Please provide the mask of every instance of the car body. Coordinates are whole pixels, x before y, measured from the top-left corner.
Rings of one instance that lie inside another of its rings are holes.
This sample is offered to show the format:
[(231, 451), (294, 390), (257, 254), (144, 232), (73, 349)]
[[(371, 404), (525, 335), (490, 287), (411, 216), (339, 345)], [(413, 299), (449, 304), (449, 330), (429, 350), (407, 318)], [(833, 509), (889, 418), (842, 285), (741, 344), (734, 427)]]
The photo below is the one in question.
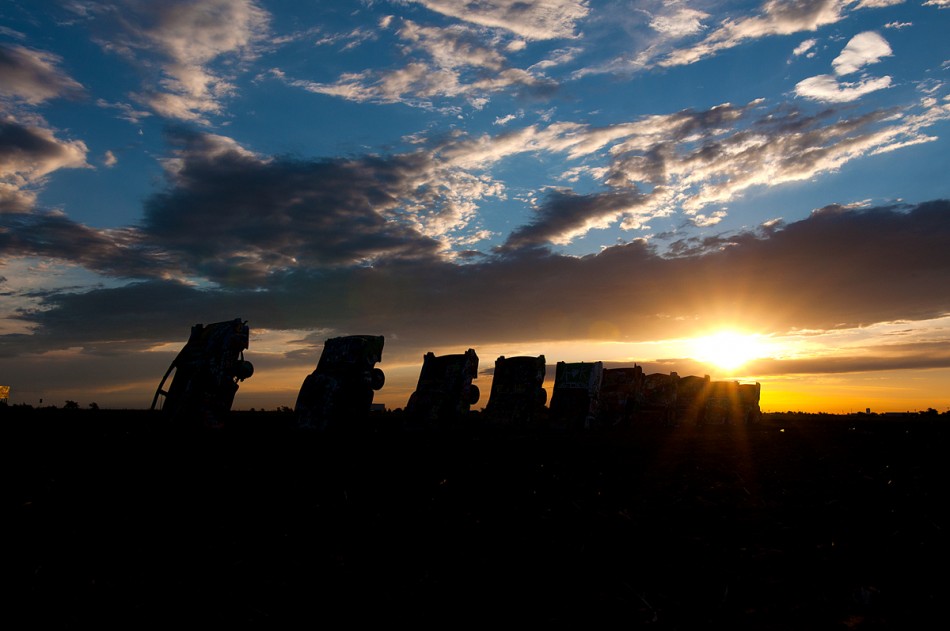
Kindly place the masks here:
[(509, 357), (501, 356), (496, 359), (489, 399), (483, 413), (487, 424), (496, 426), (519, 427), (530, 427), (536, 424), (544, 412), (548, 393), (542, 388), (546, 372), (545, 355), (538, 356), (523, 356)]
[(469, 348), (465, 353), (437, 356), (430, 352), (423, 356), (423, 363), (416, 389), (409, 398), (406, 409), (407, 420), (410, 427), (425, 429), (449, 429), (459, 426), (464, 420), (473, 405), (479, 400), (480, 394), (478, 387), (471, 381), (477, 378), (478, 366), (478, 357), (474, 349)]
[(589, 429), (596, 424), (599, 408), (599, 400), (603, 376), (603, 362), (558, 362), (556, 366), (555, 379), (549, 413), (549, 428), (556, 430), (568, 430)]
[(758, 422), (760, 415), (759, 401), (761, 387), (759, 383), (740, 383), (736, 381), (715, 381), (711, 383), (706, 401), (705, 412), (702, 422), (708, 424), (718, 424), (753, 423)]
[(604, 368), (600, 396), (600, 407), (599, 414), (600, 424), (606, 427), (622, 425), (632, 420), (642, 404), (643, 394), (644, 374), (642, 368), (638, 364), (632, 367)]
[(306, 377), (299, 391), (294, 410), (297, 428), (323, 431), (348, 427), (352, 428), (364, 421), (372, 406), (375, 391), (383, 387), (385, 380), (384, 372), (374, 365), (381, 360), (385, 337), (378, 335), (351, 335), (327, 339), (315, 370)]
[[(240, 382), (253, 375), (253, 365), (244, 359), (244, 351), (249, 345), (249, 327), (246, 321), (237, 319), (204, 325), (199, 323), (193, 326), (188, 341), (172, 362), (162, 379), (153, 398), (151, 410), (160, 410), (163, 415), (174, 421), (186, 421), (211, 427), (221, 427), (231, 407)], [(163, 388), (170, 375), (172, 379), (167, 391)]]

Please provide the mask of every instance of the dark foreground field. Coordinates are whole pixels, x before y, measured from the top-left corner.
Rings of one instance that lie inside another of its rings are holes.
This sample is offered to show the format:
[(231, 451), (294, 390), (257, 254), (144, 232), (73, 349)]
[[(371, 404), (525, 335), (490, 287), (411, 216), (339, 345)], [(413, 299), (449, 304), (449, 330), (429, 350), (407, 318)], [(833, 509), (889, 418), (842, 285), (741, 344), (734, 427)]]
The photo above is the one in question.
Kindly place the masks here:
[(15, 579), (3, 617), (34, 627), (176, 627), (209, 622), (221, 627), (310, 627), (341, 622), (426, 625), (530, 623), (666, 629), (915, 629), (942, 626), (949, 597), (947, 503), (950, 421), (767, 416), (755, 427), (636, 427), (602, 436), (481, 435), (434, 436), (382, 430), (373, 434), (335, 438), (289, 433), (275, 414), (246, 414), (222, 432), (173, 433), (142, 412), (64, 411), (4, 416), (3, 456), (13, 488), (7, 498), (5, 567)]

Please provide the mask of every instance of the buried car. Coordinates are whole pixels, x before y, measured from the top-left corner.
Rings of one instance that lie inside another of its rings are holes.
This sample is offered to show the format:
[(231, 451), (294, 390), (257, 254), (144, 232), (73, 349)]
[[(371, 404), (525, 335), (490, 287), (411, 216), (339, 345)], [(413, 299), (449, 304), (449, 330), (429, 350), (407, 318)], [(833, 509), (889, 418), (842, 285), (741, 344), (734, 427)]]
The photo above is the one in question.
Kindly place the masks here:
[(327, 339), (315, 370), (306, 377), (299, 391), (294, 410), (297, 427), (305, 429), (328, 430), (342, 427), (348, 422), (361, 423), (370, 412), (375, 392), (383, 387), (385, 379), (383, 371), (374, 365), (381, 360), (384, 343), (384, 336), (364, 335), (353, 335)]
[(599, 420), (606, 427), (626, 424), (631, 421), (640, 408), (643, 397), (644, 375), (642, 368), (638, 364), (631, 367), (624, 367), (604, 369), (600, 397)]
[(546, 369), (544, 354), (536, 357), (530, 356), (507, 357), (501, 356), (496, 359), (489, 399), (483, 413), (488, 424), (500, 426), (525, 427), (536, 424), (544, 411), (548, 393), (543, 388)]
[[(199, 323), (193, 326), (188, 341), (172, 362), (163, 377), (152, 400), (151, 410), (160, 410), (163, 415), (174, 421), (185, 419), (200, 420), (205, 426), (218, 427), (223, 425), (225, 416), (229, 413), (240, 381), (249, 378), (253, 373), (253, 365), (244, 359), (243, 351), (249, 346), (249, 328), (246, 321), (238, 319), (205, 325)], [(170, 375), (172, 380), (167, 390), (163, 389)]]
[(599, 399), (603, 376), (603, 362), (557, 362), (555, 378), (549, 413), (549, 422), (551, 429), (565, 430), (589, 429), (596, 423), (599, 410)]
[(472, 406), (480, 399), (479, 387), (471, 382), (477, 377), (478, 359), (475, 350), (470, 348), (465, 353), (437, 356), (430, 352), (425, 355), (417, 387), (407, 402), (406, 413), (408, 424), (412, 427), (423, 429), (447, 429), (460, 425)]

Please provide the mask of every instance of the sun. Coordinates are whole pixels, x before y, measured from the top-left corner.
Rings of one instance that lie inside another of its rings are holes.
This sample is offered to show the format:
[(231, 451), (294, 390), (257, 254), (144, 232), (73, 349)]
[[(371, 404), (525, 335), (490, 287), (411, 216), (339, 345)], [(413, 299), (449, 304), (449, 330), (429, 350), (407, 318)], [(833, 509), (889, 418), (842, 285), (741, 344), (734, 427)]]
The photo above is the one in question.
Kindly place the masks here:
[(734, 371), (752, 360), (764, 356), (765, 345), (760, 335), (742, 333), (729, 330), (724, 330), (707, 336), (696, 338), (691, 343), (692, 349), (691, 354), (693, 358), (701, 362), (712, 364), (726, 371)]

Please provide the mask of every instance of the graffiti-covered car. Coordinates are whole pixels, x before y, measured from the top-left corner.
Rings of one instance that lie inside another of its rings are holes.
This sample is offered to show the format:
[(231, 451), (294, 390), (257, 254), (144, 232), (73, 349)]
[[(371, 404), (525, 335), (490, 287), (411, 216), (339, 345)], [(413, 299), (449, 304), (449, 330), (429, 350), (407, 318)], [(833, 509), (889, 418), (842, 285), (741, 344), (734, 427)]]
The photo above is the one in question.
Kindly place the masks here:
[(351, 335), (327, 339), (315, 370), (306, 377), (299, 391), (294, 410), (297, 427), (304, 429), (328, 430), (348, 426), (355, 427), (364, 420), (371, 408), (375, 391), (383, 387), (385, 379), (383, 371), (375, 366), (380, 361), (384, 344), (384, 337), (377, 335)]
[(679, 377), (675, 371), (668, 374), (660, 373), (652, 373), (644, 376), (642, 392), (642, 399), (637, 414), (637, 421), (642, 422), (658, 422), (668, 425), (676, 424), (677, 389)]
[(642, 367), (636, 365), (632, 367), (625, 367), (604, 369), (600, 397), (599, 419), (601, 424), (608, 427), (624, 424), (632, 420), (642, 404), (644, 375)]
[(465, 353), (437, 356), (432, 352), (426, 353), (416, 389), (409, 398), (406, 409), (406, 416), (411, 427), (427, 429), (444, 429), (456, 427), (462, 422), (470, 410), (470, 406), (478, 402), (480, 396), (479, 387), (471, 382), (477, 378), (478, 366), (478, 358), (474, 349), (468, 349)]
[(714, 381), (710, 385), (705, 406), (705, 412), (702, 423), (713, 424), (753, 423), (758, 422), (760, 416), (759, 404), (761, 387), (759, 383), (741, 383), (734, 381)]
[(544, 354), (539, 356), (523, 356), (509, 357), (501, 356), (496, 359), (489, 399), (483, 412), (487, 424), (496, 426), (523, 427), (534, 426), (543, 414), (547, 400), (547, 393), (543, 387), (546, 370)]
[[(193, 326), (188, 341), (174, 359), (162, 379), (152, 400), (151, 410), (160, 410), (163, 415), (174, 421), (190, 421), (210, 427), (220, 427), (229, 413), (240, 382), (253, 375), (253, 365), (244, 359), (244, 351), (249, 345), (249, 327), (246, 321), (237, 319), (204, 325), (199, 323)], [(166, 390), (165, 385), (170, 376), (172, 381)]]
[(603, 375), (603, 362), (558, 362), (556, 366), (555, 379), (549, 414), (550, 428), (557, 430), (590, 429), (596, 422), (599, 410), (599, 399)]

